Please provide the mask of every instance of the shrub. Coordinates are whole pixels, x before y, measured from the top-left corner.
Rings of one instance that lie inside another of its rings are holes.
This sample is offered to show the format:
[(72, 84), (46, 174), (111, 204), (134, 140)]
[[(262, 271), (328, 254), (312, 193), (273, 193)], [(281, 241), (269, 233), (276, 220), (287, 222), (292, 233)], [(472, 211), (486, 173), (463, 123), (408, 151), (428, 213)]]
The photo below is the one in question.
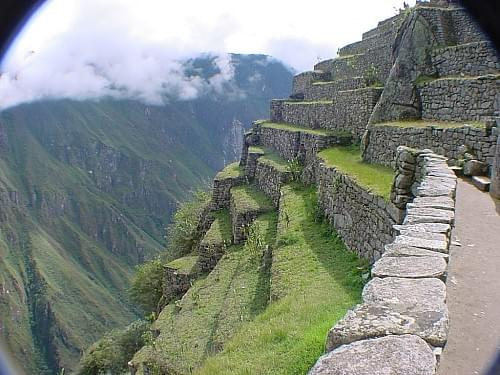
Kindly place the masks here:
[(160, 259), (154, 259), (137, 266), (135, 274), (131, 281), (131, 285), (129, 289), (129, 294), (133, 302), (142, 308), (146, 314), (154, 313), (158, 313), (161, 309), (163, 307), (161, 302), (163, 294), (162, 286), (163, 280), (163, 265)]
[(121, 374), (127, 370), (127, 363), (133, 356), (145, 343), (144, 336), (149, 329), (149, 325), (146, 321), (138, 320), (123, 330), (113, 330), (88, 348), (85, 352), (81, 360), (76, 373), (80, 375), (115, 374)]

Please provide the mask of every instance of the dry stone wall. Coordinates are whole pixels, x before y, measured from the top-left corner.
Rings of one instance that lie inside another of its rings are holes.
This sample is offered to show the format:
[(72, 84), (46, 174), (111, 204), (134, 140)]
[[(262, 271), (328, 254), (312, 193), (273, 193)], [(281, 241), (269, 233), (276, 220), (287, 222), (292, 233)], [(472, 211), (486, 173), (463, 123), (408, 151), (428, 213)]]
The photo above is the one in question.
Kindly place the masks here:
[(500, 71), (500, 63), (496, 52), (490, 41), (484, 41), (434, 49), (431, 53), (432, 64), (436, 67), (439, 77), (468, 75), (466, 76), (477, 76), (489, 74), (498, 74)]
[(191, 286), (192, 281), (195, 279), (196, 275), (192, 274), (184, 273), (180, 272), (176, 269), (168, 267), (166, 267), (164, 273), (163, 290), (163, 294), (167, 302), (175, 299), (179, 299), (188, 291)]
[(363, 77), (352, 77), (350, 78), (342, 79), (338, 79), (334, 81), (322, 82), (316, 82), (309, 86), (307, 86), (303, 89), (304, 99), (313, 101), (316, 100), (332, 100), (338, 91), (353, 90), (363, 88), (366, 86), (366, 79)]
[(333, 167), (328, 167), (318, 158), (316, 182), (318, 190), (318, 203), (320, 210), (348, 247), (357, 252), (360, 256), (373, 262), (380, 258), (382, 254), (381, 249), (393, 240), (393, 226), (397, 221), (390, 216), (394, 209), (391, 203), (376, 195), (364, 189), (348, 176), (341, 173)]
[(270, 110), (270, 120), (273, 122), (283, 122), (311, 128), (334, 128), (334, 120), (333, 111), (334, 107), (332, 101), (316, 102), (295, 102), (287, 100), (272, 100)]
[(255, 171), (254, 180), (255, 185), (269, 197), (276, 208), (280, 206), (279, 205), (281, 187), (285, 184), (291, 181), (292, 177), (291, 173), (287, 171), (282, 171), (277, 169), (273, 165), (262, 160), (259, 160)]
[[(492, 171), (492, 180), (491, 187), (490, 192), (491, 190), (491, 195), (495, 198), (500, 199), (500, 137), (498, 137), (497, 141), (496, 152), (493, 166)], [(497, 121), (497, 125), (498, 123), (500, 121)]]
[(496, 127), (490, 130), (468, 126), (457, 128), (409, 128), (393, 126), (374, 126), (369, 128), (369, 142), (364, 150), (363, 159), (372, 163), (378, 163), (386, 165), (394, 165), (397, 148), (401, 145), (419, 149), (426, 148), (431, 149), (438, 154), (446, 156), (449, 160), (450, 164), (457, 164), (459, 160), (463, 157), (463, 149), (462, 145), (465, 145), (468, 152), (474, 155), (477, 160), (485, 162), (492, 166), (494, 158), (498, 131)]
[(229, 208), (230, 198), (230, 191), (232, 187), (240, 185), (246, 183), (246, 178), (243, 174), (242, 176), (234, 177), (219, 179), (214, 179), (212, 193), (211, 210), (215, 211), (220, 209)]
[(487, 76), (473, 78), (444, 78), (431, 81), (422, 85), (419, 90), (422, 104), (422, 119), (433, 119), (447, 121), (478, 121), (498, 115), (498, 104), (496, 97), (500, 91), (500, 82), (498, 76)]
[[(364, 288), (361, 303), (347, 313), (329, 332), (326, 344), (327, 354), (321, 357), (308, 374), (313, 375), (336, 373), (342, 371), (348, 374), (376, 374), (382, 362), (396, 373), (407, 374), (435, 374), (437, 364), (436, 355), (446, 343), (449, 323), (449, 316), (446, 304), (446, 287), (445, 283), (451, 226), (454, 219), (456, 177), (446, 164), (446, 159), (427, 150), (416, 152), (400, 149), (401, 154), (414, 156), (416, 162), (414, 172), (415, 182), (412, 189), (416, 197), (413, 202), (407, 205), (407, 215), (402, 225), (393, 226), (398, 234), (392, 243), (384, 247), (383, 255), (372, 267), (372, 279)], [(407, 157), (398, 157), (401, 167)]]
[(303, 96), (307, 88), (311, 86), (314, 82), (319, 81), (325, 81), (330, 80), (331, 77), (329, 72), (317, 71), (307, 71), (309, 72), (304, 72), (294, 76), (292, 86), (292, 92), (291, 97), (297, 97), (297, 99), (303, 98)]

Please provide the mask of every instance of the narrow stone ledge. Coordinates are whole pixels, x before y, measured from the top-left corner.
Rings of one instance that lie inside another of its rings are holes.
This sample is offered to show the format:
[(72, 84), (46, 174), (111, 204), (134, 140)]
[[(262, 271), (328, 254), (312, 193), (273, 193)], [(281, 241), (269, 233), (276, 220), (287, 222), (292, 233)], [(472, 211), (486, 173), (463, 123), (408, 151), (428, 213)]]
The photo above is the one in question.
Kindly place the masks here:
[(408, 236), (404, 235), (400, 235), (395, 238), (394, 243), (399, 244), (411, 246), (425, 249), (430, 250), (448, 253), (448, 240), (442, 241), (438, 240), (426, 239)]
[(449, 258), (448, 254), (433, 251), (401, 244), (390, 244), (385, 246), (385, 251), (382, 257), (404, 257), (408, 256), (419, 257), (423, 256), (427, 257), (429, 256), (438, 257), (442, 258), (446, 260)]
[(364, 303), (381, 303), (385, 305), (400, 304), (414, 305), (415, 306), (427, 303), (433, 304), (444, 303), (446, 296), (446, 286), (442, 280), (435, 278), (413, 279), (392, 277), (382, 278), (375, 277), (364, 288), (362, 295)]
[(455, 195), (455, 189), (450, 187), (443, 187), (436, 185), (422, 185), (416, 188), (416, 196), (419, 197), (434, 197), (445, 196), (453, 198)]
[(329, 331), (326, 344), (326, 351), (330, 352), (340, 346), (361, 340), (385, 336), (389, 334), (401, 335), (406, 334), (415, 334), (434, 346), (444, 346), (446, 341), (449, 323), (449, 316), (446, 304), (440, 303), (435, 305), (427, 304), (416, 305), (402, 305), (388, 306), (380, 304), (359, 304), (352, 310)]
[(445, 276), (447, 264), (444, 258), (432, 256), (409, 256), (405, 257), (383, 257), (374, 264), (371, 272), (373, 277), (389, 277), (412, 278), (444, 278)]
[(310, 371), (308, 375), (415, 375), (429, 375), (434, 374), (436, 366), (436, 359), (430, 346), (418, 336), (412, 335), (399, 335), (365, 340), (342, 346), (335, 350), (321, 357)]

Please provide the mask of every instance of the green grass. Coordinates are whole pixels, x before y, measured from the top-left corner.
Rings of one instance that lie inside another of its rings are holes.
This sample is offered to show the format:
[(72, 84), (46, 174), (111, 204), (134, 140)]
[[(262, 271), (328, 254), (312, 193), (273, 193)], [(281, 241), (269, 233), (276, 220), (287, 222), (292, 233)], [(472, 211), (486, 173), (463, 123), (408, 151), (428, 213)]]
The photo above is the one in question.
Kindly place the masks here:
[(393, 121), (384, 123), (380, 123), (373, 125), (377, 127), (384, 126), (407, 128), (436, 128), (441, 129), (456, 128), (460, 128), (468, 126), (479, 128), (485, 128), (485, 123), (477, 121), (463, 122), (451, 122), (432, 120), (401, 120), (399, 121)]
[(228, 165), (221, 171), (215, 176), (215, 180), (221, 180), (225, 179), (236, 178), (241, 176), (243, 172), (239, 164), (239, 162), (235, 162)]
[(390, 168), (385, 166), (367, 163), (362, 161), (361, 157), (361, 153), (358, 146), (350, 146), (346, 147), (336, 147), (324, 150), (318, 154), (325, 162), (329, 167), (335, 167), (341, 172), (351, 177), (358, 182), (361, 186), (386, 199), (389, 199), (391, 189), (395, 172)]
[(265, 311), (243, 326), (235, 336), (226, 344), (222, 353), (209, 358), (194, 374), (203, 375), (227, 374), (278, 375), (305, 374), (323, 352), (326, 335), (331, 326), (344, 315), (347, 309), (359, 302), (363, 284), (361, 275), (367, 268), (367, 264), (359, 259), (355, 254), (347, 250), (340, 240), (325, 224), (318, 222), (316, 211), (316, 196), (314, 188), (304, 188), (296, 186), (285, 186), (282, 190), (283, 194), (282, 199), (284, 209), (279, 212), (277, 243), (273, 251), (273, 261), (271, 269), (271, 295), (274, 300)]
[(189, 255), (191, 256), (187, 256), (176, 259), (172, 261), (165, 265), (169, 268), (175, 269), (179, 272), (181, 273), (190, 274), (194, 272), (196, 272), (195, 269), (198, 259), (198, 255)]
[(255, 146), (250, 146), (248, 150), (249, 153), (261, 154), (265, 154), (266, 152), (266, 151), (263, 147)]
[(244, 246), (230, 246), (215, 268), (206, 278), (196, 281), (179, 303), (169, 305), (163, 310), (153, 327), (161, 332), (152, 346), (145, 347), (134, 356), (134, 362), (150, 361), (180, 373), (187, 373), (202, 363), (208, 355), (217, 353), (234, 333), (246, 322), (251, 320), (266, 308), (269, 298), (269, 256), (263, 256), (262, 251), (266, 244), (271, 244), (275, 239), (277, 215), (275, 211), (259, 216), (252, 225), (257, 236), (263, 241), (259, 249), (247, 242)]
[(335, 131), (323, 129), (314, 129), (300, 126), (291, 124), (283, 123), (261, 122), (260, 125), (264, 128), (270, 128), (283, 130), (295, 132), (300, 132), (308, 134), (328, 136), (351, 137), (350, 133), (343, 131)]
[(256, 188), (247, 184), (242, 186), (234, 187), (231, 190), (231, 194), (234, 204), (236, 212), (240, 213), (252, 211), (261, 212), (269, 211), (273, 209), (272, 204), (269, 198), (262, 192)]
[(289, 172), (289, 166), (288, 162), (275, 153), (271, 153), (267, 152), (266, 154), (258, 159), (258, 163), (263, 163), (272, 167), (276, 170), (280, 172)]
[(228, 210), (222, 210), (215, 213), (215, 219), (214, 221), (205, 235), (202, 241), (202, 244), (211, 244), (230, 243), (232, 237), (231, 218)]

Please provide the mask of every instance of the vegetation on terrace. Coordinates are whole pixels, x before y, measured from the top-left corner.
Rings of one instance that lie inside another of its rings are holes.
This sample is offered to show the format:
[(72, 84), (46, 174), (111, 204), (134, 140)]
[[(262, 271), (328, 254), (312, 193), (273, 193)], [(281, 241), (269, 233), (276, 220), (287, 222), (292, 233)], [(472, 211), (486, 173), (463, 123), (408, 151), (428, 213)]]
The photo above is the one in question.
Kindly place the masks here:
[(251, 211), (258, 212), (264, 212), (269, 211), (273, 209), (272, 204), (269, 198), (262, 192), (255, 187), (248, 185), (244, 185), (242, 186), (238, 186), (231, 189), (231, 193), (232, 199), (236, 213), (242, 213)]
[(207, 232), (203, 238), (202, 244), (210, 244), (229, 243), (232, 237), (231, 220), (230, 215), (228, 210), (222, 210), (215, 213), (215, 219)]
[(363, 283), (362, 274), (367, 268), (367, 264), (345, 248), (342, 242), (330, 228), (318, 218), (315, 187), (307, 188), (296, 185), (287, 185), (282, 190), (282, 206), (279, 213), (277, 239), (273, 247), (272, 263), (270, 277), (270, 293), (272, 301), (266, 309), (253, 320), (247, 323), (225, 344), (222, 352), (207, 359), (203, 366), (194, 373), (201, 375), (229, 374), (284, 375), (306, 373), (322, 353), (324, 348), (324, 338), (329, 328), (344, 315), (346, 310), (356, 304), (359, 300)]
[(181, 273), (190, 274), (194, 272), (197, 264), (198, 259), (198, 255), (191, 255), (183, 257), (182, 257), (170, 262), (166, 265), (168, 267), (176, 270)]
[(346, 174), (352, 178), (363, 187), (382, 197), (388, 201), (394, 177), (394, 171), (388, 167), (376, 164), (370, 164), (362, 161), (361, 153), (357, 145), (344, 147), (335, 147), (323, 150), (318, 154), (325, 162), (327, 166), (336, 168), (342, 173)]
[(239, 164), (239, 162), (235, 162), (228, 165), (221, 171), (215, 176), (215, 180), (220, 180), (232, 178), (236, 178), (241, 176), (243, 172)]
[(280, 172), (290, 172), (290, 164), (278, 155), (274, 153), (267, 152), (257, 160), (259, 163), (263, 163), (272, 167), (276, 170)]
[(343, 131), (323, 129), (314, 129), (286, 123), (259, 122), (260, 126), (264, 128), (268, 128), (279, 129), (294, 132), (300, 132), (308, 134), (327, 136), (351, 137), (350, 133)]

